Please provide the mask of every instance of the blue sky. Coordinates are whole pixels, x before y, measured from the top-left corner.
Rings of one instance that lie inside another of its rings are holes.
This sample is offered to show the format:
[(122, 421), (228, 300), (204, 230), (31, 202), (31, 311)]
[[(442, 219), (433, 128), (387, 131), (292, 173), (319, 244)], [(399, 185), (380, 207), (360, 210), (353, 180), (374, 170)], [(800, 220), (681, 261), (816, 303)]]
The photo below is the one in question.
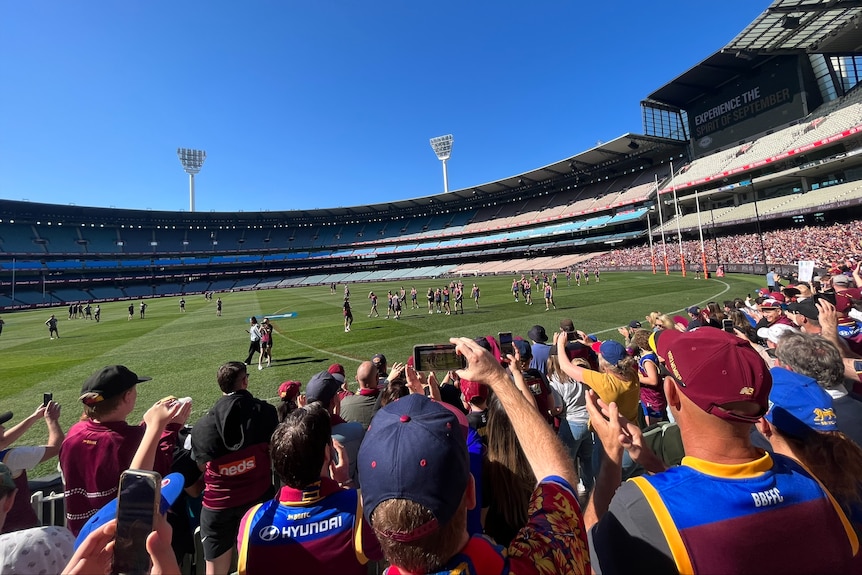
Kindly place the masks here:
[(178, 147), (205, 148), (208, 158), (196, 180), (196, 211), (282, 210), (361, 205), (442, 193), (442, 169), (428, 143), (431, 137), (452, 133), (456, 139), (448, 166), (450, 190), (482, 184), (558, 161), (628, 132), (642, 133), (639, 100), (725, 45), (770, 4), (767, 0), (615, 2), (475, 0), (278, 1), (168, 0), (35, 0), (0, 4), (0, 198), (38, 202), (176, 211), (189, 210), (188, 178), (175, 154)]

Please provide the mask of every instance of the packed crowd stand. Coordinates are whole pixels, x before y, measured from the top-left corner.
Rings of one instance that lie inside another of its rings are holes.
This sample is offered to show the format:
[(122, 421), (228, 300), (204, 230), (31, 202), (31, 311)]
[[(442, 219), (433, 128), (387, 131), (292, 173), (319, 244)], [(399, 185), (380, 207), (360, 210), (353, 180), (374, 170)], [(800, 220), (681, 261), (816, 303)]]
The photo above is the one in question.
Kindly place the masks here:
[[(828, 268), (856, 254), (862, 253), (862, 236), (854, 223), (836, 223), (822, 226), (807, 226), (765, 232), (761, 235), (752, 233), (721, 236), (714, 238), (704, 229), (704, 250), (708, 262), (713, 268), (716, 262), (727, 264), (754, 263), (772, 265), (794, 265), (799, 261), (806, 260), (814, 261), (816, 267)], [(649, 265), (654, 255), (657, 268), (664, 268), (665, 250), (669, 265), (679, 268), (680, 260), (680, 247), (676, 233), (665, 233), (665, 245), (659, 236), (654, 236), (652, 251), (649, 244), (608, 251), (597, 257), (593, 263), (587, 262), (591, 268), (594, 262), (604, 268)], [(701, 264), (701, 244), (699, 240), (682, 240), (683, 255), (688, 268), (693, 269)]]
[[(164, 476), (162, 498), (168, 514), (159, 516), (146, 542), (152, 573), (179, 573), (183, 557), (194, 552), (193, 532), (199, 526), (207, 573), (469, 573), (633, 573), (643, 569), (671, 573), (860, 573), (859, 536), (862, 528), (862, 368), (862, 278), (858, 265), (844, 265), (811, 281), (787, 285), (772, 271), (757, 296), (712, 303), (673, 317), (651, 309), (618, 330), (621, 338), (601, 341), (567, 317), (551, 327), (536, 325), (507, 345), (490, 336), (450, 338), (463, 369), (417, 372), (412, 357), (389, 363), (383, 349), (372, 349), (352, 375), (336, 362), (305, 382), (284, 381), (275, 406), (249, 391), (248, 362), (228, 361), (214, 376), (222, 395), (193, 426), (187, 425), (193, 398), (165, 397), (147, 410), (141, 423), (127, 422), (146, 378), (121, 365), (106, 366), (81, 385), (82, 418), (65, 433), (59, 424), (60, 405), (50, 400), (0, 436), (0, 573), (105, 573), (111, 570), (118, 478), (128, 468), (155, 470)], [(58, 456), (65, 484), (66, 527), (40, 527), (29, 501), (26, 470)], [(46, 446), (15, 444), (39, 420), (49, 427)], [(0, 414), (1, 426), (14, 416)]]

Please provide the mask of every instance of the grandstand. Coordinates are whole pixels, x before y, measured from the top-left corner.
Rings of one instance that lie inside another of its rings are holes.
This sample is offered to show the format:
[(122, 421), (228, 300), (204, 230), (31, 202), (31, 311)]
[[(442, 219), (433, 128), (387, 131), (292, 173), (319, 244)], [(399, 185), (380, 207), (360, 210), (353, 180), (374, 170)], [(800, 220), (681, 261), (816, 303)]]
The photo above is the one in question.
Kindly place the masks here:
[[(9, 309), (57, 305), (71, 302), (133, 299), (217, 291), (284, 288), (294, 286), (478, 274), (503, 274), (572, 268), (610, 250), (644, 245), (650, 232), (656, 240), (668, 232), (692, 241), (704, 230), (710, 237), (855, 219), (862, 213), (862, 92), (858, 85), (862, 67), (862, 40), (856, 31), (862, 7), (846, 0), (777, 0), (727, 45), (642, 100), (643, 134), (628, 133), (573, 156), (524, 173), (448, 193), (379, 204), (300, 211), (209, 213), (126, 210), (0, 200), (0, 308)], [(805, 15), (794, 29), (785, 28), (781, 17), (796, 10)], [(718, 262), (718, 254), (708, 262), (733, 272), (733, 262)]]

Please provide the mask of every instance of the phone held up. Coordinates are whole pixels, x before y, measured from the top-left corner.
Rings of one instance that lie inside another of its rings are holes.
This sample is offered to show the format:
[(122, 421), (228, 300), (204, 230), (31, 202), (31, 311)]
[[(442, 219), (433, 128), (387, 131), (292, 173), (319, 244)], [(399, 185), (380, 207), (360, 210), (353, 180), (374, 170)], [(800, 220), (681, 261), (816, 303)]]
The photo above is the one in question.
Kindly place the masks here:
[(413, 350), (414, 368), (417, 372), (430, 371), (450, 371), (462, 369), (466, 367), (466, 359), (456, 351), (454, 344), (427, 344), (423, 345), (416, 345)]
[(51, 393), (43, 393), (43, 407), (47, 407), (49, 403), (53, 400), (53, 394)]
[(513, 337), (511, 332), (498, 332), (498, 339), (502, 356), (504, 357), (509, 354), (514, 355)]
[(151, 567), (150, 558), (146, 548), (146, 540), (153, 528), (156, 515), (159, 511), (161, 482), (161, 475), (154, 471), (130, 469), (121, 474), (117, 506), (117, 524), (111, 573), (115, 575), (147, 575)]
[(722, 329), (727, 332), (732, 334), (736, 332), (734, 332), (733, 320), (729, 319), (723, 319), (722, 322)]

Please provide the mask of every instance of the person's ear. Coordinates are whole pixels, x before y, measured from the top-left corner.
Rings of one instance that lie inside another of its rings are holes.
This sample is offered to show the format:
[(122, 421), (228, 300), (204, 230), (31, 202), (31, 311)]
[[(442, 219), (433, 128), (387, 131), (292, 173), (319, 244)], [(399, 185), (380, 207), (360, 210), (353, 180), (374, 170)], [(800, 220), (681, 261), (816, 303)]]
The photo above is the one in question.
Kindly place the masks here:
[(768, 440), (770, 439), (773, 434), (772, 429), (772, 425), (762, 416), (755, 424), (758, 431)]
[(477, 504), (476, 490), (475, 485), (475, 479), (470, 472), (467, 488), (465, 495), (468, 510), (471, 510), (475, 508)]
[(680, 402), (679, 397), (679, 391), (673, 378), (669, 376), (664, 376), (663, 389), (669, 405), (674, 407), (675, 409), (679, 409)]

